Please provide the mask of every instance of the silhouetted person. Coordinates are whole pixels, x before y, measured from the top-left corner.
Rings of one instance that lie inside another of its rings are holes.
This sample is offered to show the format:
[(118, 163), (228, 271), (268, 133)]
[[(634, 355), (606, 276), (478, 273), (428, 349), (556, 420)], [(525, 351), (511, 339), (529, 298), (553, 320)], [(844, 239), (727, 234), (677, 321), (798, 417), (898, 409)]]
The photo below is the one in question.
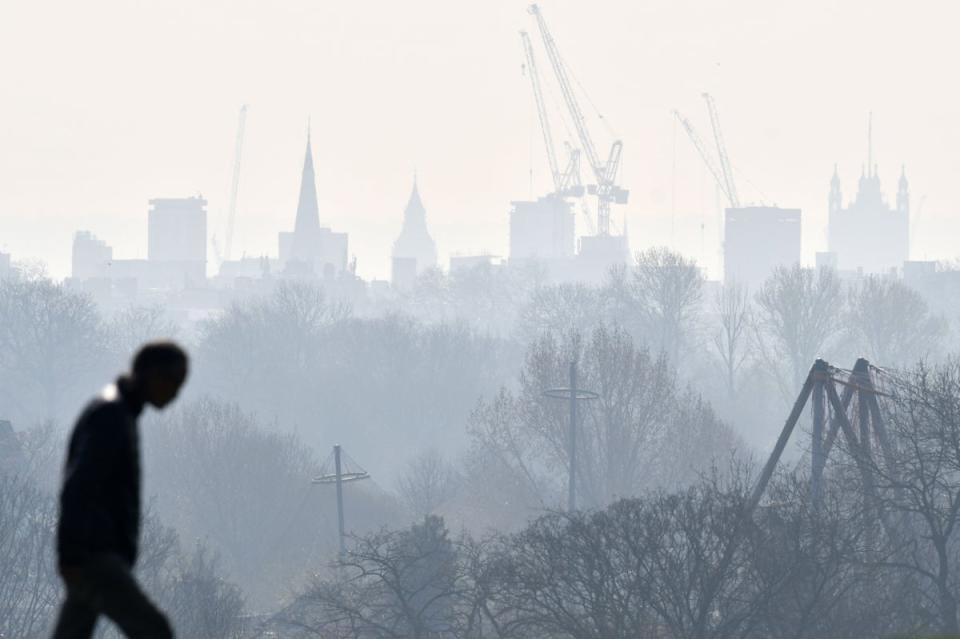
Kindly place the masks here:
[(70, 439), (61, 494), (57, 545), (60, 573), (65, 583), (67, 593), (54, 632), (54, 639), (89, 638), (101, 613), (114, 621), (128, 637), (136, 639), (168, 639), (174, 636), (167, 619), (145, 595), (135, 580), (132, 571), (137, 555), (140, 524), (140, 462), (138, 418), (146, 403), (160, 410), (174, 399), (187, 377), (188, 359), (181, 347), (169, 342), (157, 342), (144, 345), (134, 358), (130, 373), (121, 377), (88, 405), (79, 417)]

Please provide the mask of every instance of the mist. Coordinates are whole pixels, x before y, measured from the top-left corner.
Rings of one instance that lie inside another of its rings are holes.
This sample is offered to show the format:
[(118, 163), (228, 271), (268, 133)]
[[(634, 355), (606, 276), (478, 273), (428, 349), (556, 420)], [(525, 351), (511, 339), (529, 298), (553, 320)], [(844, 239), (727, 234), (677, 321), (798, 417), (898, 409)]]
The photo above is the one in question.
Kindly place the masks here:
[[(949, 81), (957, 9), (934, 2), (916, 5), (652, 2), (546, 2), (311, 4), (298, 0), (277, 5), (218, 2), (5, 4), (0, 10), (0, 248), (0, 637), (50, 637), (64, 593), (56, 552), (65, 454), (79, 415), (111, 383), (123, 384), (142, 345), (172, 339), (190, 355), (187, 382), (170, 408), (147, 408), (139, 419), (142, 513), (135, 576), (181, 637), (243, 638), (875, 637), (960, 635), (960, 508), (960, 270), (957, 265), (955, 117), (960, 94)], [(102, 619), (94, 636), (121, 636), (119, 628)]]

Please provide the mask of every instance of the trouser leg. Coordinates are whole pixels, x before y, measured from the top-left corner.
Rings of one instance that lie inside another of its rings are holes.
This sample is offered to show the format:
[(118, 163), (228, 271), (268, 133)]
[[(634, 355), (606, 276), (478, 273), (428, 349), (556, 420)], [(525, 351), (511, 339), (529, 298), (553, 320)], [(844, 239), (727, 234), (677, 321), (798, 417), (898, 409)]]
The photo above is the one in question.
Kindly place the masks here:
[(88, 605), (76, 592), (70, 592), (74, 590), (68, 586), (66, 599), (61, 607), (53, 634), (53, 639), (89, 639), (92, 635), (96, 622), (98, 614), (96, 610)]
[(100, 554), (89, 559), (83, 566), (83, 580), (89, 587), (89, 606), (96, 613), (102, 613), (112, 620), (129, 639), (172, 639), (174, 635), (167, 619), (148, 598), (134, 578), (130, 568), (119, 556), (111, 554)]
[(173, 633), (169, 623), (165, 616), (149, 599), (136, 581), (129, 567), (117, 555), (101, 555), (97, 559), (95, 570), (102, 594), (101, 611), (108, 617), (131, 639), (173, 639)]

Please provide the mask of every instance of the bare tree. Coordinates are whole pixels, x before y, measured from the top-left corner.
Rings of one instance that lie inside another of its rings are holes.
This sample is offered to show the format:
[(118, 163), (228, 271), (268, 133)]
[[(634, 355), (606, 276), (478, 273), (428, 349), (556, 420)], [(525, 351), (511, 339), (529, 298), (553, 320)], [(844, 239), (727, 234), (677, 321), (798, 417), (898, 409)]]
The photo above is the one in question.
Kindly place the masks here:
[(756, 294), (757, 310), (758, 343), (766, 364), (777, 377), (785, 397), (792, 398), (801, 386), (811, 362), (821, 356), (841, 330), (842, 299), (840, 282), (834, 270), (825, 268), (808, 269), (795, 265), (789, 268), (779, 266)]
[(133, 353), (145, 342), (158, 339), (170, 339), (176, 337), (179, 332), (177, 324), (168, 317), (164, 308), (158, 304), (143, 306), (132, 306), (122, 309), (109, 318), (107, 329), (109, 333), (112, 350), (116, 353), (120, 365), (126, 365)]
[(932, 354), (937, 354), (947, 333), (947, 323), (943, 318), (931, 315), (926, 302), (921, 295), (898, 280), (872, 275), (866, 277), (850, 289), (848, 295), (846, 325), (864, 355), (880, 366), (897, 367), (908, 366)]
[(738, 375), (750, 354), (749, 346), (751, 315), (748, 290), (737, 283), (726, 283), (716, 291), (713, 301), (713, 309), (716, 319), (716, 325), (713, 330), (712, 345), (723, 366), (726, 386), (729, 398), (734, 399), (737, 392)]
[(868, 465), (876, 488), (880, 511), (897, 515), (900, 525), (891, 532), (895, 552), (885, 562), (896, 568), (909, 571), (920, 581), (926, 605), (935, 610), (940, 631), (952, 635), (960, 634), (960, 362), (954, 360), (935, 368), (918, 367), (898, 383), (889, 406), (888, 430), (891, 441), (885, 455), (871, 454), (856, 444), (850, 452)]
[(521, 310), (518, 331), (524, 343), (530, 342), (546, 332), (561, 335), (572, 332), (587, 333), (595, 328), (603, 322), (602, 310), (599, 290), (580, 283), (543, 286), (534, 289), (526, 305)]
[(457, 493), (460, 483), (460, 478), (455, 468), (448, 463), (436, 449), (430, 448), (412, 458), (404, 471), (397, 480), (397, 487), (402, 501), (410, 512), (419, 520), (434, 513)]
[(507, 473), (526, 489), (524, 493), (538, 495), (538, 501), (527, 506), (558, 505), (564, 482), (569, 473), (569, 405), (544, 396), (544, 390), (568, 385), (569, 362), (578, 360), (580, 388), (590, 389), (600, 395), (596, 400), (582, 403), (577, 438), (577, 489), (586, 507), (601, 507), (619, 497), (635, 495), (641, 490), (659, 485), (690, 482), (704, 466), (704, 456), (723, 454), (735, 445), (735, 438), (697, 395), (680, 388), (664, 357), (652, 358), (647, 350), (637, 347), (625, 329), (598, 328), (585, 343), (575, 334), (562, 341), (553, 336), (544, 336), (529, 348), (516, 395), (504, 390), (491, 401), (481, 403), (470, 422), (477, 452), (497, 459), (497, 472)]
[(677, 367), (681, 351), (690, 341), (699, 319), (704, 277), (695, 262), (665, 248), (653, 248), (637, 254), (629, 289), (643, 336), (654, 349), (664, 352), (672, 365)]
[(46, 632), (52, 614), (60, 598), (60, 586), (54, 563), (54, 534), (56, 519), (56, 507), (53, 499), (34, 486), (25, 475), (0, 472), (0, 636), (29, 639), (40, 636)]
[(7, 412), (28, 421), (44, 418), (60, 418), (65, 407), (79, 402), (81, 394), (95, 391), (107, 362), (106, 337), (98, 311), (90, 298), (69, 292), (62, 287), (47, 280), (6, 279), (0, 282), (0, 395)]
[[(318, 561), (336, 548), (336, 493), (310, 483), (320, 466), (312, 451), (293, 435), (268, 431), (255, 417), (234, 405), (203, 398), (168, 411), (144, 432), (151, 440), (145, 465), (157, 488), (157, 512), (187, 538), (205, 540), (254, 605), (266, 605), (291, 582), (306, 578), (306, 561)], [(352, 484), (345, 490), (350, 504), (351, 529), (364, 530), (379, 526), (398, 511), (387, 498), (364, 492)]]
[(462, 575), (455, 546), (450, 540), (442, 519), (430, 516), (409, 529), (382, 532), (355, 538), (351, 551), (339, 561), (336, 575), (329, 579), (317, 579), (295, 602), (279, 615), (280, 622), (306, 632), (310, 636), (325, 637), (332, 636), (357, 639), (426, 639), (455, 636), (457, 604), (462, 592)]
[(244, 600), (238, 587), (224, 579), (220, 572), (217, 558), (202, 545), (198, 544), (189, 556), (179, 558), (174, 573), (169, 577), (164, 589), (164, 603), (170, 617), (175, 620), (178, 634), (185, 637), (202, 637), (212, 639), (241, 639), (244, 635)]

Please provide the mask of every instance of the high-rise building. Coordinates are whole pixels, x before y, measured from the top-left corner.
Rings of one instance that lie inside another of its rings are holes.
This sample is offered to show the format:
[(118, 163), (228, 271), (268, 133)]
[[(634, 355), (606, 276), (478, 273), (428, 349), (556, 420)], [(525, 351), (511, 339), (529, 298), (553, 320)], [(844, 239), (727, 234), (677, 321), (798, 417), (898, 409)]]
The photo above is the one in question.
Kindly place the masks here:
[(110, 266), (113, 260), (113, 249), (102, 240), (89, 231), (77, 231), (74, 236), (72, 248), (72, 264), (71, 277), (77, 280), (84, 280), (109, 277)]
[(10, 254), (6, 253), (0, 252), (0, 279), (10, 276), (12, 273), (12, 267), (11, 258)]
[(416, 178), (414, 178), (413, 188), (404, 212), (402, 228), (400, 234), (394, 244), (392, 254), (394, 268), (392, 278), (396, 285), (398, 277), (407, 285), (411, 274), (411, 259), (413, 267), (413, 275), (421, 273), (425, 270), (437, 266), (437, 251), (435, 243), (429, 233), (426, 223), (426, 212), (419, 193)]
[(622, 235), (609, 234), (605, 235), (598, 234), (582, 236), (579, 241), (579, 252), (576, 259), (575, 280), (593, 283), (602, 282), (609, 274), (612, 268), (626, 265), (630, 262), (631, 256), (626, 229)]
[(725, 209), (724, 240), (724, 281), (728, 283), (735, 282), (754, 290), (758, 288), (778, 266), (790, 267), (801, 261), (801, 210), (762, 206), (737, 207)]
[(157, 198), (149, 201), (150, 208), (148, 214), (148, 260), (168, 262), (191, 262), (205, 267), (207, 256), (207, 214), (205, 209), (207, 201), (200, 196), (184, 198)]
[(306, 149), (294, 228), (293, 232), (281, 232), (278, 238), (280, 262), (284, 264), (284, 273), (288, 275), (310, 277), (330, 277), (345, 270), (347, 266), (348, 238), (347, 233), (338, 233), (320, 225), (318, 201), (316, 188), (310, 136), (308, 131)]
[(510, 247), (509, 258), (511, 262), (527, 260), (548, 261), (573, 257), (575, 248), (575, 223), (571, 205), (566, 199), (555, 195), (549, 195), (534, 201), (515, 201), (511, 203), (510, 222)]
[(901, 172), (895, 206), (890, 206), (884, 199), (876, 166), (868, 166), (859, 179), (857, 197), (844, 208), (840, 182), (836, 167), (830, 184), (828, 241), (830, 252), (835, 253), (840, 271), (862, 271), (866, 273), (887, 273), (894, 269), (900, 269), (909, 258), (909, 187), (904, 168)]
[(149, 200), (148, 223), (148, 248), (146, 265), (137, 266), (135, 260), (126, 260), (124, 264), (114, 262), (112, 270), (119, 271), (129, 268), (141, 287), (174, 290), (204, 286), (206, 279), (207, 239), (207, 225), (206, 200), (199, 196), (185, 198), (158, 198)]

